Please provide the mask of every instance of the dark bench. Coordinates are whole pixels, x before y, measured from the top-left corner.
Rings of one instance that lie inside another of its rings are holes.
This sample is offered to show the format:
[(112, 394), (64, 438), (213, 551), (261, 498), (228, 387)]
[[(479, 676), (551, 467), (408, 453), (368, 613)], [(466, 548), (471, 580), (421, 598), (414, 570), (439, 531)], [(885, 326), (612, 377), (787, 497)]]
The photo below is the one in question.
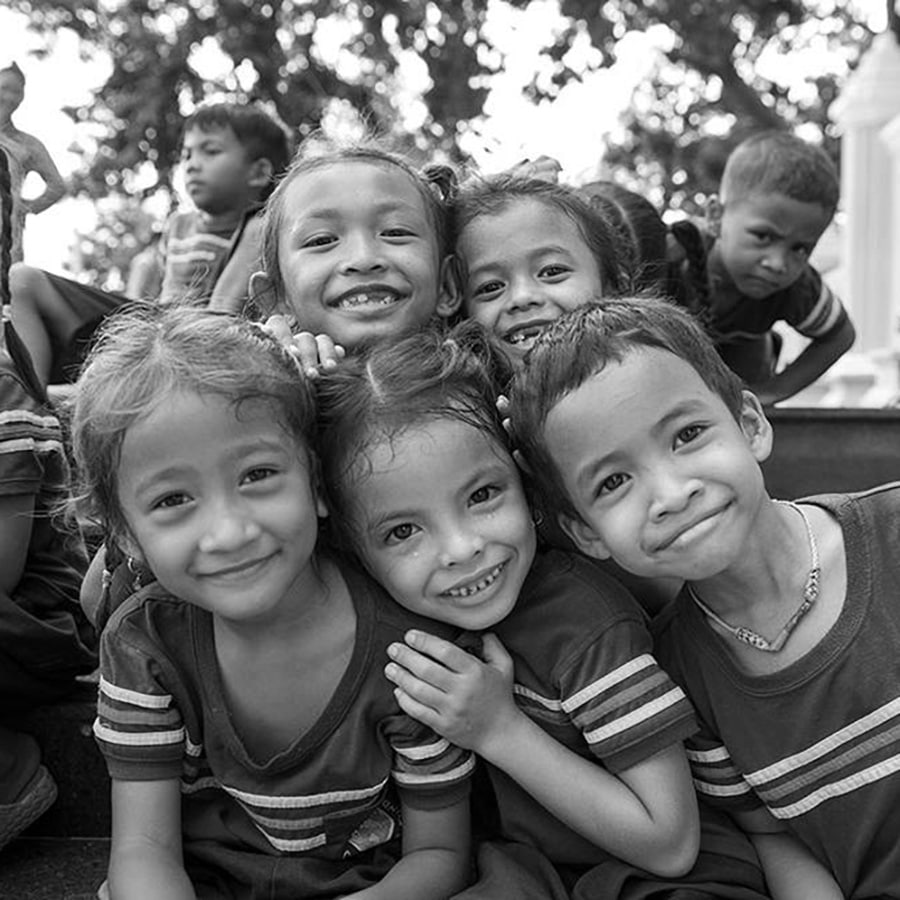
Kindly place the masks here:
[(900, 480), (900, 409), (836, 409), (776, 408), (767, 412), (775, 432), (773, 453), (763, 466), (769, 492), (775, 498), (792, 499), (817, 493), (859, 491), (884, 483)]

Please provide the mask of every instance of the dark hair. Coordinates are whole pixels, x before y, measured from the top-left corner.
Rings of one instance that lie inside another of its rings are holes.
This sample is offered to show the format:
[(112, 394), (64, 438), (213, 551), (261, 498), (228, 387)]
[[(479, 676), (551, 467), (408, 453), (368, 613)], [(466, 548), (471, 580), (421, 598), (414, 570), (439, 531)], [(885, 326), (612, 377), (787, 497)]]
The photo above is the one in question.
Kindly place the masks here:
[(727, 158), (720, 187), (723, 203), (735, 203), (752, 196), (779, 194), (799, 202), (819, 204), (833, 214), (838, 205), (840, 188), (838, 171), (833, 161), (821, 146), (808, 142), (786, 131), (767, 131), (753, 135), (740, 143)]
[(655, 291), (662, 294), (666, 289), (667, 262), (666, 258), (667, 228), (658, 210), (646, 197), (613, 182), (601, 180), (582, 185), (578, 190), (603, 217), (618, 229), (622, 239), (622, 246), (629, 254), (628, 268), (633, 274), (633, 288), (636, 292)]
[(13, 62), (7, 66), (0, 68), (0, 74), (8, 72), (12, 74), (18, 78), (24, 88), (26, 81), (24, 73), (16, 62)]
[(478, 324), (467, 320), (448, 332), (432, 327), (389, 343), (381, 342), (372, 344), (316, 380), (318, 418), (317, 455), (321, 461), (323, 488), (330, 514), (326, 527), (331, 528), (335, 543), (355, 551), (359, 539), (353, 528), (354, 492), (352, 473), (365, 458), (367, 448), (377, 441), (392, 441), (409, 429), (438, 420), (451, 419), (461, 421), (491, 435), (500, 447), (508, 449), (508, 439), (495, 403), (500, 386), (507, 383), (511, 373), (504, 353)]
[(183, 134), (194, 127), (202, 131), (230, 128), (244, 148), (250, 160), (267, 159), (272, 165), (273, 179), (261, 194), (261, 199), (265, 199), (274, 189), (277, 177), (281, 175), (287, 166), (291, 155), (291, 140), (288, 130), (275, 116), (256, 104), (216, 103), (200, 107), (185, 120)]
[[(510, 412), (513, 443), (522, 454), (537, 493), (537, 500), (543, 511), (555, 521), (561, 513), (577, 519), (578, 513), (567, 493), (562, 475), (547, 448), (545, 429), (548, 416), (559, 402), (611, 362), (619, 362), (636, 349), (646, 347), (666, 350), (691, 365), (711, 391), (720, 397), (736, 419), (742, 407), (742, 382), (722, 361), (710, 339), (690, 313), (667, 301), (654, 298), (629, 297), (604, 299), (578, 308), (563, 315), (544, 331), (531, 349), (527, 366), (517, 373), (510, 392)], [(616, 422), (609, 422), (608, 427), (615, 428)]]
[(288, 169), (267, 201), (262, 232), (261, 262), (273, 287), (275, 304), (285, 301), (285, 288), (281, 275), (279, 252), (279, 239), (283, 223), (285, 193), (292, 182), (301, 175), (345, 162), (355, 162), (397, 168), (408, 177), (419, 193), (434, 229), (437, 254), (441, 259), (452, 252), (447, 205), (456, 188), (456, 174), (449, 166), (432, 165), (418, 171), (404, 156), (391, 150), (375, 136), (368, 136), (359, 140), (345, 141), (314, 133), (303, 141)]
[(229, 399), (237, 409), (246, 401), (265, 401), (288, 435), (311, 453), (313, 446), (315, 422), (314, 398), (308, 382), (300, 375), (294, 359), (278, 340), (260, 326), (240, 317), (184, 306), (135, 303), (108, 317), (77, 381), (77, 390), (71, 410), (71, 439), (78, 480), (73, 512), (101, 526), (112, 538), (129, 533), (118, 499), (117, 471), (122, 443), (128, 429), (178, 390), (216, 395)]
[[(499, 215), (515, 202), (523, 200), (533, 200), (559, 210), (573, 221), (597, 264), (605, 294), (616, 295), (631, 290), (634, 273), (630, 266), (632, 255), (625, 244), (619, 228), (577, 193), (577, 189), (544, 180), (524, 177), (509, 173), (483, 177), (475, 176), (461, 186), (452, 204), (453, 242), (455, 247), (463, 229), (479, 217)], [(464, 279), (465, 260), (460, 260), (461, 275)]]

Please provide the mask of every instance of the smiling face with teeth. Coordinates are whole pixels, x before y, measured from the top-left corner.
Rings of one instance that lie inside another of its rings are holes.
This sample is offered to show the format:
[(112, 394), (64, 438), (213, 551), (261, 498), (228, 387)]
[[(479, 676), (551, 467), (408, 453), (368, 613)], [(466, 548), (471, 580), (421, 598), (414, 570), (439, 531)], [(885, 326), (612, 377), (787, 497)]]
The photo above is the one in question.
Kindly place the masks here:
[(598, 263), (575, 221), (560, 209), (536, 198), (519, 197), (495, 214), (478, 216), (465, 226), (456, 245), (464, 264), (464, 308), (466, 313), (498, 336), (514, 362), (520, 362), (541, 332), (564, 313), (603, 295), (603, 283)]
[(505, 618), (514, 606), (535, 554), (535, 531), (516, 466), (508, 452), (489, 435), (470, 424), (445, 417), (410, 429), (388, 439), (375, 440), (355, 466), (353, 532), (358, 535), (359, 551), (371, 573), (402, 606), (429, 617), (472, 630), (486, 629)]
[(325, 334), (349, 350), (372, 338), (398, 335), (419, 329), (434, 316), (448, 316), (456, 309), (456, 301), (443, 287), (444, 264), (439, 249), (435, 224), (419, 189), (408, 173), (388, 162), (369, 160), (342, 160), (300, 173), (286, 186), (281, 209), (278, 251), (282, 300), (294, 315), (301, 329)]

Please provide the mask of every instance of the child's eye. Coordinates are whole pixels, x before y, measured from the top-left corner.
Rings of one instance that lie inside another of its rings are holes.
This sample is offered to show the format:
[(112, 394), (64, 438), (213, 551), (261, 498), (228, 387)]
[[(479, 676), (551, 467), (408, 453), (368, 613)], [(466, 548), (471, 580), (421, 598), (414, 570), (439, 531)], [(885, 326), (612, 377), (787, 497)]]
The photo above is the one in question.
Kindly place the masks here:
[(407, 540), (413, 536), (418, 530), (416, 526), (411, 523), (402, 523), (391, 528), (386, 537), (386, 543), (391, 544), (396, 544)]
[(389, 238), (401, 238), (414, 237), (415, 233), (411, 229), (401, 226), (393, 226), (395, 227), (386, 228), (382, 231), (382, 235)]
[(336, 236), (329, 234), (318, 234), (307, 239), (303, 242), (302, 247), (307, 248), (311, 248), (328, 246), (336, 241)]
[(190, 498), (186, 493), (180, 492), (172, 492), (161, 497), (152, 503), (152, 509), (172, 509), (180, 507), (189, 502)]
[(754, 231), (750, 231), (751, 235), (755, 238), (758, 245), (762, 246), (766, 246), (774, 241), (774, 236), (768, 232)]
[(615, 473), (603, 479), (599, 486), (597, 494), (601, 496), (609, 494), (613, 492), (625, 484), (629, 477), (622, 473)]
[(676, 441), (677, 444), (687, 444), (697, 439), (702, 434), (705, 429), (704, 425), (694, 424), (681, 429), (678, 433)]
[(798, 245), (792, 248), (792, 252), (798, 256), (804, 259), (810, 256), (814, 248), (809, 245)]
[(471, 505), (476, 505), (485, 503), (497, 496), (501, 492), (501, 488), (496, 485), (486, 485), (476, 489), (470, 496), (469, 501)]
[(266, 466), (259, 466), (252, 469), (247, 472), (244, 477), (244, 481), (250, 483), (256, 483), (267, 479), (278, 473), (274, 467)]
[(548, 264), (540, 269), (539, 274), (540, 277), (551, 278), (556, 278), (568, 274), (571, 270), (567, 267), (560, 264)]
[(491, 299), (503, 290), (503, 282), (496, 280), (491, 280), (478, 285), (472, 292), (472, 298), (480, 300), (487, 300)]

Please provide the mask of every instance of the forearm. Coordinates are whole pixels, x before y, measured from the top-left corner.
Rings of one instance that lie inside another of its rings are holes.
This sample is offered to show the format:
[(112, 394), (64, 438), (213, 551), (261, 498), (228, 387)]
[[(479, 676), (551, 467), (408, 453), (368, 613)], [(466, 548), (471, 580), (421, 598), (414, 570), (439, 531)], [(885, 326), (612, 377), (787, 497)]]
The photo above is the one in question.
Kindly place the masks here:
[(672, 809), (679, 803), (661, 803), (664, 814), (655, 813), (627, 783), (595, 762), (581, 757), (560, 744), (521, 712), (516, 723), (505, 723), (495, 742), (478, 749), (482, 756), (514, 779), (552, 814), (592, 843), (612, 854), (662, 875), (681, 875), (692, 865), (697, 851), (698, 831), (696, 805), (685, 764), (686, 812), (682, 815)]
[(817, 900), (843, 900), (843, 894), (833, 876), (819, 860), (814, 857), (807, 847), (791, 835), (784, 831), (774, 833), (752, 834), (751, 838), (757, 852), (773, 900), (802, 900), (813, 897)]
[(347, 896), (346, 900), (422, 900), (440, 900), (451, 897), (468, 885), (469, 858), (449, 849), (430, 848), (418, 850), (403, 856), (381, 881), (364, 890)]
[(136, 844), (119, 850), (111, 854), (108, 883), (110, 900), (196, 900), (196, 894), (180, 860), (156, 848)]
[(775, 403), (795, 395), (821, 377), (852, 345), (855, 334), (848, 322), (846, 327), (840, 329), (833, 334), (812, 342), (789, 364), (780, 372), (762, 384), (751, 385), (751, 389), (756, 393), (765, 404)]

